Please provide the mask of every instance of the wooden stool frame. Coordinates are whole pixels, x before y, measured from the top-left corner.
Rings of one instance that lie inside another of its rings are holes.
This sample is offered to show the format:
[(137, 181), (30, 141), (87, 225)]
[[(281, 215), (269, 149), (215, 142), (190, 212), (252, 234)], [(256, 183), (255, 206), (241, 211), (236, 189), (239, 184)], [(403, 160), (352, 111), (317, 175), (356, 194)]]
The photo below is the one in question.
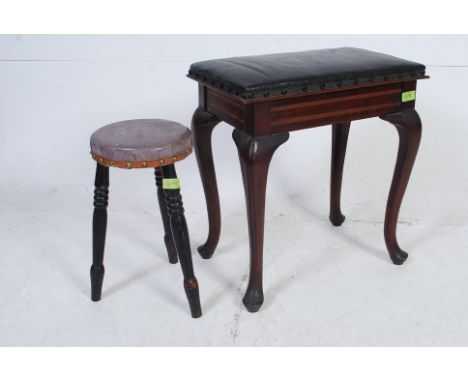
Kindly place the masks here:
[[(164, 239), (170, 263), (177, 263), (179, 258), (184, 277), (184, 288), (188, 299), (192, 317), (196, 318), (202, 315), (197, 281), (193, 269), (189, 237), (180, 190), (174, 163), (169, 165), (155, 168), (155, 176), (159, 203), (164, 229)], [(107, 212), (109, 188), (109, 167), (97, 163), (95, 182), (93, 225), (93, 263), (90, 270), (91, 284), (91, 300), (100, 301), (105, 269), (103, 263), (107, 223)], [(176, 187), (163, 187), (164, 180), (176, 180)]]
[(398, 246), (396, 228), (399, 211), (417, 153), (421, 136), (421, 121), (415, 109), (414, 97), (405, 98), (406, 94), (414, 95), (417, 79), (402, 79), (375, 83), (361, 84), (354, 86), (256, 99), (243, 99), (223, 93), (207, 82), (199, 80), (199, 105), (193, 116), (192, 127), (194, 146), (205, 195), (208, 212), (209, 228), (208, 239), (198, 249), (203, 258), (210, 258), (214, 252), (220, 236), (221, 222), (220, 205), (211, 145), (211, 135), (214, 127), (223, 120), (234, 127), (233, 138), (238, 150), (246, 198), (250, 244), (250, 269), (249, 282), (243, 303), (250, 312), (257, 312), (263, 303), (262, 270), (266, 185), (269, 164), (276, 149), (287, 140), (291, 131), (327, 125), (332, 125), (332, 147), (330, 201), (330, 219), (333, 225), (340, 226), (344, 220), (340, 205), (342, 175), (349, 130), (351, 121), (367, 118), (378, 117), (395, 125), (400, 139), (396, 164), (387, 204), (384, 227), (384, 235), (387, 248), (393, 263), (401, 265), (409, 255)]

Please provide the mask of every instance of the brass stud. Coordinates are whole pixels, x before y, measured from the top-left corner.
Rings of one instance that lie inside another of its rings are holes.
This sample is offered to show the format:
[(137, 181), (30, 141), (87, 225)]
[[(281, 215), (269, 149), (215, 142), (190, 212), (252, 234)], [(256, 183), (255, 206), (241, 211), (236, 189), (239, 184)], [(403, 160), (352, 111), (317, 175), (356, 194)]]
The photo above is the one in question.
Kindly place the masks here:
[(102, 163), (103, 162), (103, 158), (99, 158), (99, 162)]
[(160, 161), (160, 164), (164, 164), (164, 160), (162, 158)]
[(175, 157), (174, 155), (173, 160), (176, 161), (177, 159), (176, 155)]
[(110, 166), (114, 165), (114, 161), (110, 161), (109, 164)]
[(132, 166), (131, 162), (127, 162), (126, 164), (127, 168), (131, 168)]
[(143, 167), (147, 167), (147, 162), (145, 161), (143, 161), (142, 164)]

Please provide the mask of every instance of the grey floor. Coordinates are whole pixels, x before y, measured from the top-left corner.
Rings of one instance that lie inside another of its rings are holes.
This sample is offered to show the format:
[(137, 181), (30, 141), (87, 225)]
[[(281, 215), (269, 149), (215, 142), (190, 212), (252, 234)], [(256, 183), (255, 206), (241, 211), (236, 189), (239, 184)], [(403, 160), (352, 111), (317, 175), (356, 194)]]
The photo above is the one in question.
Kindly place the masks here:
[[(183, 290), (180, 266), (167, 263), (162, 236), (162, 228), (149, 180), (148, 188), (137, 202), (124, 190), (111, 192), (106, 260), (107, 269), (102, 300), (98, 303), (90, 302), (88, 276), (91, 254), (90, 232), (91, 208), (76, 209), (69, 203), (70, 197), (81, 204), (90, 204), (91, 188), (56, 190), (24, 200), (13, 190), (2, 194), (9, 207), (3, 208), (0, 247), (0, 306), (0, 345), (223, 345), (464, 345), (468, 344), (468, 283), (466, 275), (468, 234), (466, 226), (425, 224), (416, 220), (402, 221), (399, 227), (400, 241), (411, 257), (403, 266), (395, 266), (388, 260), (383, 241), (381, 221), (363, 221), (352, 217), (360, 211), (359, 205), (348, 206), (348, 219), (342, 227), (336, 228), (327, 222), (326, 211), (316, 212), (309, 192), (286, 199), (273, 191), (269, 193), (265, 253), (265, 304), (258, 314), (249, 314), (240, 303), (247, 281), (248, 248), (246, 234), (242, 195), (225, 195), (223, 214), (225, 223), (219, 248), (212, 260), (203, 260), (194, 251), (194, 261), (200, 286), (204, 316), (195, 320), (190, 318)], [(193, 243), (201, 243), (206, 231), (204, 208), (188, 208), (187, 213)], [(187, 194), (186, 204), (191, 204), (192, 198)]]

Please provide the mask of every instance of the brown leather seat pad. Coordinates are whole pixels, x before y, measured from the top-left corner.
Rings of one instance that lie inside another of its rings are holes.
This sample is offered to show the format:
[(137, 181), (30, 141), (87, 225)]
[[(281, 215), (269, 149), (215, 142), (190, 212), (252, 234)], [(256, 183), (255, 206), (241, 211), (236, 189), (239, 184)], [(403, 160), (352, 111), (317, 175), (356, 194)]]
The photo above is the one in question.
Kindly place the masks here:
[(185, 158), (192, 151), (192, 140), (191, 131), (186, 127), (176, 122), (160, 119), (138, 119), (113, 123), (100, 128), (92, 134), (90, 142), (93, 158), (106, 165), (122, 167), (155, 167), (155, 163), (166, 164)]

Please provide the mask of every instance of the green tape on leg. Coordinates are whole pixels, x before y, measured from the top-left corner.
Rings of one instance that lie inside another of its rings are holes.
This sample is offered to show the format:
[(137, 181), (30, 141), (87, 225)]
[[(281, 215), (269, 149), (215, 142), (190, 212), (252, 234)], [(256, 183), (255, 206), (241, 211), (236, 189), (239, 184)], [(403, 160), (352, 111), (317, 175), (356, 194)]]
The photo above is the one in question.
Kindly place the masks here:
[(407, 102), (412, 101), (416, 99), (416, 91), (414, 90), (410, 91), (404, 92), (402, 94), (402, 102)]
[(180, 183), (178, 178), (166, 179), (164, 177), (163, 182), (163, 189), (180, 189)]

